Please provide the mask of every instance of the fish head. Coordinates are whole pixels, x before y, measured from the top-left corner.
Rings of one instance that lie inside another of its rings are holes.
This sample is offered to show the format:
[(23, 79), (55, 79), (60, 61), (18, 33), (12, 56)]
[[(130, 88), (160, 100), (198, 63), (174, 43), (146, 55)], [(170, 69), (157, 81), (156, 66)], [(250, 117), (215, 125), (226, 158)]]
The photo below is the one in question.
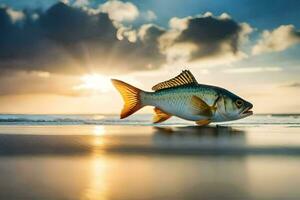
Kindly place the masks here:
[(219, 92), (220, 100), (217, 102), (216, 107), (217, 105), (216, 113), (217, 117), (222, 121), (227, 121), (240, 119), (244, 118), (253, 114), (253, 111), (250, 110), (253, 108), (253, 104), (234, 94), (224, 89), (223, 88), (221, 92)]

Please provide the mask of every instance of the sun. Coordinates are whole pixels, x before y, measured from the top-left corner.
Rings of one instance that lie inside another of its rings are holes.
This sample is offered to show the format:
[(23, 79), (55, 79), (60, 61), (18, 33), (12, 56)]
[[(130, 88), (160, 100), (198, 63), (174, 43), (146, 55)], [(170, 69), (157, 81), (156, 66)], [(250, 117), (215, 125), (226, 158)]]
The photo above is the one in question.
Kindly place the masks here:
[(75, 90), (90, 90), (100, 92), (105, 92), (109, 91), (112, 87), (111, 83), (110, 78), (107, 77), (99, 74), (89, 74), (82, 76), (80, 79), (82, 83), (79, 85), (74, 87)]

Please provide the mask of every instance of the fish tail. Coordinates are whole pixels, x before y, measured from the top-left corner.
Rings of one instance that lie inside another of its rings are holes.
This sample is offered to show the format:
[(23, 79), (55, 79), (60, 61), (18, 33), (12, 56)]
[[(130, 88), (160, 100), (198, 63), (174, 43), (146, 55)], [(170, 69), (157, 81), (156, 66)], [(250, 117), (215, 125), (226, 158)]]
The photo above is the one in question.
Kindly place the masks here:
[(116, 89), (118, 90), (122, 97), (124, 101), (124, 105), (120, 115), (121, 120), (122, 119), (127, 117), (134, 113), (140, 109), (144, 106), (141, 101), (141, 94), (143, 91), (137, 88), (122, 81), (114, 79), (111, 79), (112, 82)]

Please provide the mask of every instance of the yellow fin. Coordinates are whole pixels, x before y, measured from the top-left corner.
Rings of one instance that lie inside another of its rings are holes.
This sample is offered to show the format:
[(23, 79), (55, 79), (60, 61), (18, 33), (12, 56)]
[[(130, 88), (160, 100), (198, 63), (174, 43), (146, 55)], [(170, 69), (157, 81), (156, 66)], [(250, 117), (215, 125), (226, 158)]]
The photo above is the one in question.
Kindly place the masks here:
[(153, 117), (153, 123), (159, 123), (164, 121), (170, 118), (172, 116), (166, 113), (160, 109), (156, 107), (155, 106), (154, 111), (155, 113)]
[(111, 80), (113, 84), (119, 92), (121, 95), (124, 101), (124, 106), (121, 112), (120, 117), (121, 119), (125, 118), (129, 116), (138, 110), (143, 107), (140, 100), (140, 94), (141, 90), (122, 81), (114, 79)]
[(198, 84), (195, 78), (192, 73), (188, 70), (183, 70), (182, 73), (175, 77), (169, 80), (159, 83), (152, 87), (152, 90), (156, 91), (158, 90), (175, 87), (178, 86), (192, 84)]
[(212, 121), (208, 119), (204, 119), (202, 120), (196, 121), (196, 124), (200, 126), (203, 126), (207, 125)]
[(196, 96), (193, 96), (191, 99), (191, 105), (193, 109), (194, 113), (195, 114), (204, 116), (209, 117), (213, 116), (212, 115), (212, 107), (211, 107), (205, 102), (200, 98)]

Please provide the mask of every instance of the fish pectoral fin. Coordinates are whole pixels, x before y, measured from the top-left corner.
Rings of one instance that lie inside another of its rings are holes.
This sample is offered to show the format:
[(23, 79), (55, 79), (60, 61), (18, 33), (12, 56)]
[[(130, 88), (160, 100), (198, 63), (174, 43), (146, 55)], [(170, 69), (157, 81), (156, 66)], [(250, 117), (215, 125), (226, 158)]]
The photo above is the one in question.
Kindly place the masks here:
[(209, 124), (210, 122), (211, 124), (211, 120), (207, 119), (203, 119), (203, 120), (196, 121), (196, 124), (200, 126), (205, 126)]
[(155, 106), (154, 111), (155, 112), (153, 118), (153, 123), (159, 123), (165, 121), (171, 117), (172, 116), (167, 113), (156, 107)]
[(191, 106), (193, 110), (194, 114), (199, 115), (205, 116), (207, 117), (211, 117), (212, 115), (212, 107), (210, 106), (204, 101), (200, 98), (196, 96), (193, 96), (191, 99)]

